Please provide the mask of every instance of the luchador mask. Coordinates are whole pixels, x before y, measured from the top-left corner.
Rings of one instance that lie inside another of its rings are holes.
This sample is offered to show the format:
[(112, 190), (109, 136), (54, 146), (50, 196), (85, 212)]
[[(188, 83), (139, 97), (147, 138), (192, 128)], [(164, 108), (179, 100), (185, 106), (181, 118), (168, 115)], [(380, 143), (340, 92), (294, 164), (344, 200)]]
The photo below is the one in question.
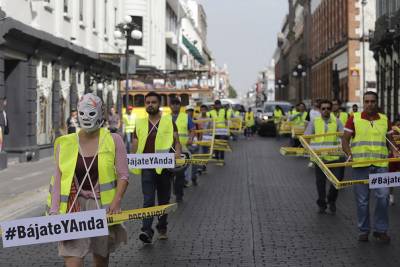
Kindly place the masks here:
[(102, 125), (102, 103), (101, 99), (92, 93), (89, 93), (82, 96), (78, 103), (78, 115), (80, 127), (88, 133), (93, 132), (100, 128)]

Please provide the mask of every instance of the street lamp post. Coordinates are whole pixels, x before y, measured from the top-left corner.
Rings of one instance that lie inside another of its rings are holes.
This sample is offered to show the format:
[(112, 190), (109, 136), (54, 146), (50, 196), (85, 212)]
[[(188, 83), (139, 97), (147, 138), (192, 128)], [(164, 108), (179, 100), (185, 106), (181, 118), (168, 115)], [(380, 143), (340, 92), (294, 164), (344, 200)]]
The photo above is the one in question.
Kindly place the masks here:
[[(142, 32), (138, 29), (139, 27), (132, 21), (132, 17), (128, 15), (124, 18), (124, 22), (118, 25), (114, 33), (114, 35), (116, 39), (120, 39), (125, 38), (126, 40), (125, 59), (125, 80), (126, 78), (125, 85), (125, 108), (127, 109), (129, 105), (129, 89), (128, 91), (129, 83), (129, 39), (131, 38), (135, 40), (140, 40), (142, 37)], [(133, 54), (134, 56), (134, 52), (133, 50)]]
[(285, 86), (282, 81), (283, 80), (278, 80), (275, 85), (275, 89), (278, 89), (279, 91), (279, 95), (280, 99), (278, 100), (284, 100), (283, 98), (283, 94), (280, 92), (283, 90), (280, 90), (285, 88)]
[(304, 69), (304, 66), (302, 64), (298, 64), (294, 70), (293, 73), (293, 77), (297, 78), (299, 82), (299, 90), (298, 95), (299, 101), (302, 101), (302, 78), (306, 76), (307, 74)]

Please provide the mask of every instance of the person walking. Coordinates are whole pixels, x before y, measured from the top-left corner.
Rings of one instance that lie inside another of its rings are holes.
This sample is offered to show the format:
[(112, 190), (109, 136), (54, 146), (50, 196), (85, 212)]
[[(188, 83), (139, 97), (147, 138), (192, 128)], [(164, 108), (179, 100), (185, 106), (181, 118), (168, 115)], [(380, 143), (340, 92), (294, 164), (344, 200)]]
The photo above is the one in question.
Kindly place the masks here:
[(111, 107), (108, 116), (108, 127), (111, 133), (117, 133), (121, 125), (120, 124), (120, 117), (118, 113), (116, 112), (115, 107)]
[(337, 99), (332, 101), (333, 106), (332, 109), (333, 115), (341, 121), (343, 125), (345, 125), (347, 121), (349, 116), (347, 112), (343, 112), (341, 109), (341, 104), (342, 104), (340, 100)]
[[(161, 100), (161, 96), (154, 92), (150, 92), (145, 97), (145, 106), (148, 117), (137, 119), (136, 126), (133, 135), (132, 151), (137, 154), (150, 153), (167, 153), (174, 152), (177, 159), (181, 157), (181, 146), (179, 141), (178, 130), (170, 115), (163, 115), (160, 110)], [(141, 175), (141, 182), (144, 201), (143, 208), (155, 206), (155, 199), (157, 194), (158, 205), (164, 205), (169, 204), (171, 193), (171, 183), (173, 179), (173, 173), (165, 169), (158, 168), (156, 169), (133, 169), (133, 173), (137, 175)], [(141, 231), (139, 235), (139, 239), (146, 244), (152, 243), (154, 232), (152, 227), (153, 223), (153, 218), (147, 218), (143, 220)], [(168, 239), (167, 232), (167, 215), (163, 215), (158, 218), (158, 223), (156, 227), (160, 240), (164, 240)]]
[(68, 117), (66, 122), (67, 126), (67, 134), (76, 133), (79, 128), (79, 124), (77, 110), (73, 109), (72, 109), (70, 113), (70, 116)]
[[(108, 214), (113, 214), (121, 212), (121, 203), (128, 184), (129, 173), (126, 159), (127, 157), (122, 138), (116, 134), (111, 134), (106, 128), (102, 128), (102, 99), (90, 93), (83, 96), (78, 104), (79, 120), (82, 130), (77, 133), (68, 134), (57, 138), (54, 144), (55, 150), (56, 171), (51, 180), (49, 194), (47, 200), (47, 213), (51, 215), (105, 208)], [(110, 253), (114, 252), (120, 244), (127, 241), (127, 234), (125, 228), (120, 224), (109, 226), (109, 235), (98, 237), (63, 241), (58, 244), (59, 255), (64, 257), (66, 267), (83, 266), (86, 254), (92, 253), (95, 266), (108, 266)]]
[(248, 108), (248, 110), (245, 114), (245, 127), (246, 125), (245, 131), (245, 135), (247, 138), (253, 136), (254, 132), (255, 121), (254, 117), (254, 113), (251, 108)]
[[(339, 119), (331, 116), (332, 104), (329, 100), (322, 100), (320, 103), (320, 108), (321, 116), (314, 118), (307, 126), (305, 133), (305, 135), (317, 135), (340, 132), (343, 132), (343, 126)], [(317, 206), (318, 204), (320, 214), (326, 214), (327, 204), (329, 205), (329, 209), (332, 213), (336, 213), (336, 202), (338, 195), (338, 191), (331, 183), (328, 195), (326, 197), (326, 177), (323, 171), (317, 166), (315, 170), (317, 193), (318, 193)], [(328, 136), (313, 138), (310, 144), (312, 148), (316, 149), (321, 148), (338, 147), (340, 144), (339, 136), (334, 135)], [(344, 161), (338, 156), (321, 156), (321, 159), (326, 163), (335, 163)], [(342, 180), (344, 176), (344, 168), (332, 168), (331, 170), (338, 179)]]
[(132, 106), (128, 106), (126, 113), (123, 117), (123, 127), (124, 137), (126, 145), (127, 153), (130, 153), (131, 146), (132, 140), (132, 135), (135, 129), (135, 122), (136, 118), (135, 114), (132, 113), (133, 108)]
[[(182, 151), (188, 151), (189, 147), (193, 142), (195, 126), (192, 119), (184, 112), (180, 112), (181, 108), (181, 102), (179, 98), (173, 98), (170, 102), (170, 106), (172, 118), (173, 122), (176, 124), (178, 132), (179, 137), (179, 141), (182, 147)], [(186, 182), (185, 175), (185, 168), (175, 173), (174, 188), (174, 193), (176, 197), (176, 202), (181, 203), (183, 200), (184, 190), (185, 180)]]
[[(364, 111), (360, 113), (356, 113), (347, 121), (342, 140), (342, 147), (344, 152), (347, 156), (349, 161), (359, 162), (369, 160), (376, 160), (388, 158), (388, 152), (387, 141), (391, 143), (390, 148), (394, 157), (399, 157), (399, 153), (394, 144), (390, 122), (386, 115), (378, 112), (378, 96), (375, 92), (367, 91), (363, 97), (364, 101), (363, 105)], [(370, 190), (367, 184), (358, 184), (353, 186), (356, 199), (359, 235), (358, 240), (362, 242), (368, 241), (370, 230), (369, 199), (370, 193), (374, 194), (376, 201), (375, 209), (373, 219), (373, 236), (379, 241), (389, 243), (391, 239), (387, 233), (389, 217), (388, 211), (389, 197), (389, 188), (382, 188)], [(362, 163), (354, 165), (352, 173), (353, 179), (369, 179), (369, 175), (375, 173), (384, 173), (388, 171), (388, 162), (378, 162), (376, 163)]]
[[(214, 103), (214, 108), (210, 113), (210, 117), (215, 121), (217, 130), (218, 129), (226, 129), (228, 128), (227, 119), (227, 111), (223, 108), (220, 100), (216, 100)], [(219, 166), (223, 166), (225, 165), (224, 158), (225, 160), (225, 155), (224, 151), (215, 151), (216, 160), (221, 161), (216, 164)], [(227, 140), (228, 136), (228, 135), (215, 134), (215, 139), (223, 140)]]

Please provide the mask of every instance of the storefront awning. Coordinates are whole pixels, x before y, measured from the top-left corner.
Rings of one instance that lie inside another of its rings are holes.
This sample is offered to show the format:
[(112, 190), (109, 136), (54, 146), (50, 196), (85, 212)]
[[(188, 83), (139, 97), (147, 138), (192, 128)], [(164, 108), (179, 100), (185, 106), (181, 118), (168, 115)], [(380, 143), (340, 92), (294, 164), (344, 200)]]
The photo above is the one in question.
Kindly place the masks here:
[(189, 51), (198, 62), (203, 65), (205, 64), (205, 61), (201, 54), (194, 44), (192, 44), (184, 35), (182, 39), (184, 45), (188, 48)]

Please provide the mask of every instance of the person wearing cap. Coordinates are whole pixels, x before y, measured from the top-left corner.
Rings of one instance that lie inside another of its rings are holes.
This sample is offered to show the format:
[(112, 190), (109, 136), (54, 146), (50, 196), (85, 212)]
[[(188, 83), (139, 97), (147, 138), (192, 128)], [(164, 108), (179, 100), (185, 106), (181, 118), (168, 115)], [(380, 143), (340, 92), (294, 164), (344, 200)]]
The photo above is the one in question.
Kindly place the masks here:
[[(170, 102), (170, 106), (172, 118), (173, 122), (176, 124), (178, 132), (179, 138), (180, 143), (183, 151), (188, 151), (189, 149), (188, 147), (192, 144), (194, 136), (195, 125), (190, 117), (184, 112), (180, 112), (181, 108), (181, 102), (179, 98), (173, 98)], [(176, 198), (176, 200), (178, 203), (183, 201), (183, 195), (184, 195), (183, 191), (185, 184), (185, 170), (177, 172), (175, 176), (174, 191)]]
[(126, 113), (123, 117), (123, 129), (124, 135), (127, 151), (127, 153), (130, 153), (132, 139), (132, 135), (135, 129), (135, 123), (136, 117), (134, 113), (132, 113), (133, 108), (132, 106), (128, 106)]
[[(215, 121), (216, 127), (217, 128), (227, 128), (227, 113), (226, 109), (223, 108), (220, 100), (216, 100), (214, 103), (214, 108), (210, 113), (210, 117)], [(215, 151), (215, 156), (217, 160), (219, 160), (224, 161), (225, 155), (224, 151)], [(219, 135), (215, 135), (215, 138), (218, 139), (226, 140), (227, 136)], [(224, 166), (226, 164), (223, 162), (219, 163), (216, 163), (220, 166)]]

